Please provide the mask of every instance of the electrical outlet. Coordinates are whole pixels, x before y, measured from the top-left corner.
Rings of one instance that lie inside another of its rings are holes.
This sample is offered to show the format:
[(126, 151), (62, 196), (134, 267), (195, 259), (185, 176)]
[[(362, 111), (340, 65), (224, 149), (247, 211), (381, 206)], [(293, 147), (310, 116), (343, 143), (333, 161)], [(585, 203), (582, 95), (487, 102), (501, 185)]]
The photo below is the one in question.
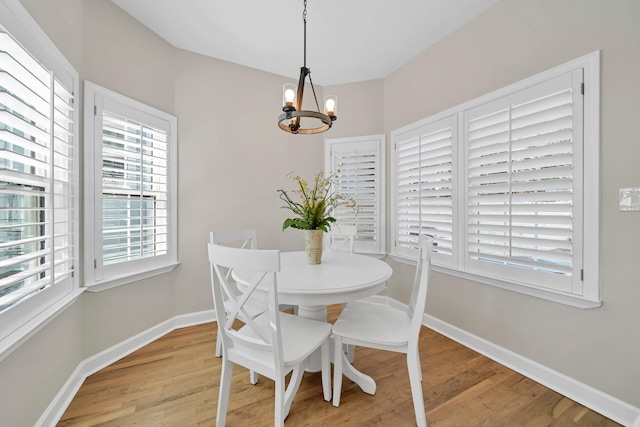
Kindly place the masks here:
[(640, 190), (639, 186), (634, 188), (624, 188), (620, 189), (620, 211), (640, 211)]

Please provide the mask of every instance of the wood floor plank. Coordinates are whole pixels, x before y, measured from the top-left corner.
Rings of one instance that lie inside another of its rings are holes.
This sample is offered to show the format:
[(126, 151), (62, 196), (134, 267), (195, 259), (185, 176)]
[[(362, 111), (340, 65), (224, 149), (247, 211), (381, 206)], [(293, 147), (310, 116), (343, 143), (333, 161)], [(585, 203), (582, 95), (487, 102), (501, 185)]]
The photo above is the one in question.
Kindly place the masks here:
[[(105, 427), (152, 426), (156, 427), (215, 426), (221, 359), (214, 356), (217, 325), (210, 323), (176, 330), (142, 348), (87, 378), (58, 423), (59, 427), (101, 426)], [(419, 345), (423, 377), (423, 391), (427, 420), (429, 427), (506, 426), (546, 427), (585, 426), (613, 427), (618, 424), (467, 348), (426, 328), (422, 328)], [(377, 384), (376, 395), (364, 394), (353, 382), (344, 377), (340, 404), (338, 408), (323, 400), (320, 373), (306, 373), (285, 424), (289, 426), (381, 426), (402, 427), (415, 426), (415, 420), (405, 355), (357, 347), (354, 366), (373, 377)], [(262, 376), (256, 385), (249, 384), (249, 371), (239, 366), (234, 368), (226, 426), (273, 426), (274, 384)], [(340, 305), (329, 309), (330, 321), (340, 313)]]

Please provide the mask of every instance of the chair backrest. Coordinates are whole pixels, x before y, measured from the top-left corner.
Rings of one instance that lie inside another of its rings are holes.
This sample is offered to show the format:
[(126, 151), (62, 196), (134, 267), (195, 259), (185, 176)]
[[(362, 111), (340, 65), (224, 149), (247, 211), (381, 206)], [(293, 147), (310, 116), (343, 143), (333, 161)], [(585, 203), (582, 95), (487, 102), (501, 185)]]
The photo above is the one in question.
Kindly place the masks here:
[(326, 249), (334, 251), (341, 251), (353, 253), (355, 245), (355, 238), (357, 233), (357, 229), (355, 225), (351, 225), (334, 223), (326, 234)]
[(426, 235), (420, 236), (418, 244), (419, 248), (419, 255), (416, 268), (411, 297), (409, 302), (408, 313), (411, 318), (411, 323), (409, 335), (411, 338), (409, 342), (415, 341), (416, 345), (422, 323), (422, 319), (425, 311), (431, 270), (431, 258), (433, 250), (433, 238)]
[[(215, 243), (209, 243), (208, 248), (209, 259), (211, 264), (211, 276), (214, 300), (214, 305), (219, 324), (219, 338), (223, 343), (223, 357), (227, 357), (227, 352), (234, 348), (238, 351), (244, 351), (248, 354), (252, 351), (267, 351), (273, 353), (276, 370), (282, 367), (282, 345), (278, 309), (276, 273), (280, 270), (280, 255), (278, 250), (248, 250), (226, 246)], [(259, 286), (262, 291), (268, 291), (269, 328), (261, 328), (251, 316), (245, 311), (245, 307), (255, 295), (255, 291)], [(228, 314), (225, 310), (224, 290), (229, 284), (229, 272), (236, 270), (256, 272), (250, 283), (243, 284), (240, 295), (226, 295), (233, 300), (233, 308)], [(241, 319), (251, 333), (246, 330), (239, 334), (236, 319)]]
[[(240, 229), (230, 230), (214, 231), (210, 232), (210, 243), (214, 243), (244, 249), (257, 249), (257, 234), (256, 229), (251, 228), (249, 229)], [(233, 284), (231, 289), (225, 289), (225, 292), (230, 292), (232, 289), (234, 293), (237, 293)], [(229, 279), (231, 271), (229, 268), (226, 273), (227, 280)]]
[(257, 236), (256, 229), (251, 228), (249, 229), (226, 230), (220, 231), (214, 231), (210, 232), (210, 243), (224, 244), (225, 246), (229, 246), (252, 249), (258, 249), (257, 240)]

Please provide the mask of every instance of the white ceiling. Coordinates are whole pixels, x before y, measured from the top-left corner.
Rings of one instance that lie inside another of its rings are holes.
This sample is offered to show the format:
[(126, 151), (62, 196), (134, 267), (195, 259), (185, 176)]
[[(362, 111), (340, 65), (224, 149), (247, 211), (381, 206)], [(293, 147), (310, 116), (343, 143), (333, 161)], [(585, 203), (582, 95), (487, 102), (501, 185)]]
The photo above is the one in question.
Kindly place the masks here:
[[(329, 85), (383, 78), (494, 4), (498, 0), (307, 0), (307, 67), (311, 69), (313, 82), (319, 85)], [(174, 46), (183, 49), (296, 79), (303, 64), (303, 0), (111, 0), (117, 5)]]

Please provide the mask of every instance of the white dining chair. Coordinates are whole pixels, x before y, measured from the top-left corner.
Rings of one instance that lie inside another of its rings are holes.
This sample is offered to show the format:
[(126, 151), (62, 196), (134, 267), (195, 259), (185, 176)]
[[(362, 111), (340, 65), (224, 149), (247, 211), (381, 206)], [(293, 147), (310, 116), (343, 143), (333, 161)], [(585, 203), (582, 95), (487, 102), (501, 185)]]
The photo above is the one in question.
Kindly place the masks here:
[[(277, 287), (277, 273), (280, 269), (280, 253), (276, 250), (246, 250), (210, 243), (208, 247), (214, 303), (219, 323), (219, 334), (218, 339), (222, 339), (222, 367), (216, 423), (219, 427), (224, 426), (230, 395), (233, 366), (237, 364), (270, 378), (275, 381), (275, 403), (274, 426), (282, 426), (290, 410), (292, 401), (299, 387), (309, 356), (319, 348), (321, 353), (322, 382), (324, 399), (329, 401), (331, 397), (330, 359), (329, 355), (331, 327), (329, 323), (309, 319), (279, 311)], [(230, 296), (234, 301), (234, 309), (227, 314), (224, 303), (223, 289), (228, 280), (228, 271), (235, 269), (254, 272), (253, 278), (238, 296)], [(251, 301), (258, 287), (268, 292), (268, 310), (254, 318), (245, 313), (245, 306)], [(241, 315), (246, 321), (242, 326), (236, 321)], [(284, 379), (291, 371), (291, 377), (287, 387)]]
[(333, 332), (335, 349), (334, 366), (333, 405), (339, 407), (342, 382), (343, 364), (350, 362), (342, 349), (343, 344), (347, 344), (403, 353), (407, 354), (407, 363), (417, 425), (421, 427), (426, 426), (426, 420), (422, 390), (422, 374), (419, 355), (418, 342), (425, 307), (431, 267), (431, 255), (433, 247), (432, 237), (421, 236), (419, 240), (419, 256), (409, 306), (404, 306), (399, 303), (397, 307), (378, 302), (372, 298), (348, 303), (333, 325)]
[(356, 226), (344, 224), (334, 223), (325, 235), (324, 247), (328, 250), (335, 251), (341, 251), (354, 253), (357, 230)]
[[(257, 249), (257, 233), (255, 229), (251, 228), (247, 229), (243, 229), (214, 231), (210, 232), (210, 243), (215, 243), (245, 249)], [(231, 270), (228, 268), (225, 274), (227, 279), (223, 286), (223, 293), (225, 310), (228, 314), (233, 308), (233, 300), (229, 298), (229, 295), (240, 295), (240, 291), (237, 287), (236, 283), (230, 278)], [(255, 298), (245, 308), (245, 312), (251, 317), (255, 317), (267, 310), (267, 303), (266, 299), (262, 300)], [(221, 357), (222, 353), (221, 340), (216, 340), (216, 348), (215, 353), (216, 357)], [(256, 383), (257, 379), (252, 378), (252, 384)]]
[[(245, 229), (238, 229), (214, 231), (210, 232), (210, 243), (216, 243), (243, 249), (258, 249), (257, 233), (255, 228), (249, 228)], [(246, 308), (247, 315), (254, 317), (267, 310), (267, 300), (256, 297)], [(230, 271), (227, 271), (228, 287), (223, 295), (227, 298), (225, 301), (225, 307), (229, 313), (230, 308), (230, 304), (227, 294), (232, 293), (236, 295), (240, 293), (235, 282), (230, 278)], [(215, 353), (216, 357), (221, 357), (222, 353), (221, 344), (221, 340), (216, 340), (216, 348)], [(290, 309), (297, 314), (297, 306), (284, 305), (279, 308), (282, 310)], [(258, 379), (253, 372), (251, 375), (251, 383), (256, 384)]]
[[(327, 250), (341, 252), (355, 253), (355, 241), (357, 233), (357, 227), (354, 225), (343, 224), (336, 222), (331, 227), (327, 233), (325, 233), (324, 246)], [(353, 362), (355, 347), (352, 345), (345, 344), (343, 349), (347, 356), (349, 362)], [(341, 307), (344, 309), (346, 304), (344, 302)]]

